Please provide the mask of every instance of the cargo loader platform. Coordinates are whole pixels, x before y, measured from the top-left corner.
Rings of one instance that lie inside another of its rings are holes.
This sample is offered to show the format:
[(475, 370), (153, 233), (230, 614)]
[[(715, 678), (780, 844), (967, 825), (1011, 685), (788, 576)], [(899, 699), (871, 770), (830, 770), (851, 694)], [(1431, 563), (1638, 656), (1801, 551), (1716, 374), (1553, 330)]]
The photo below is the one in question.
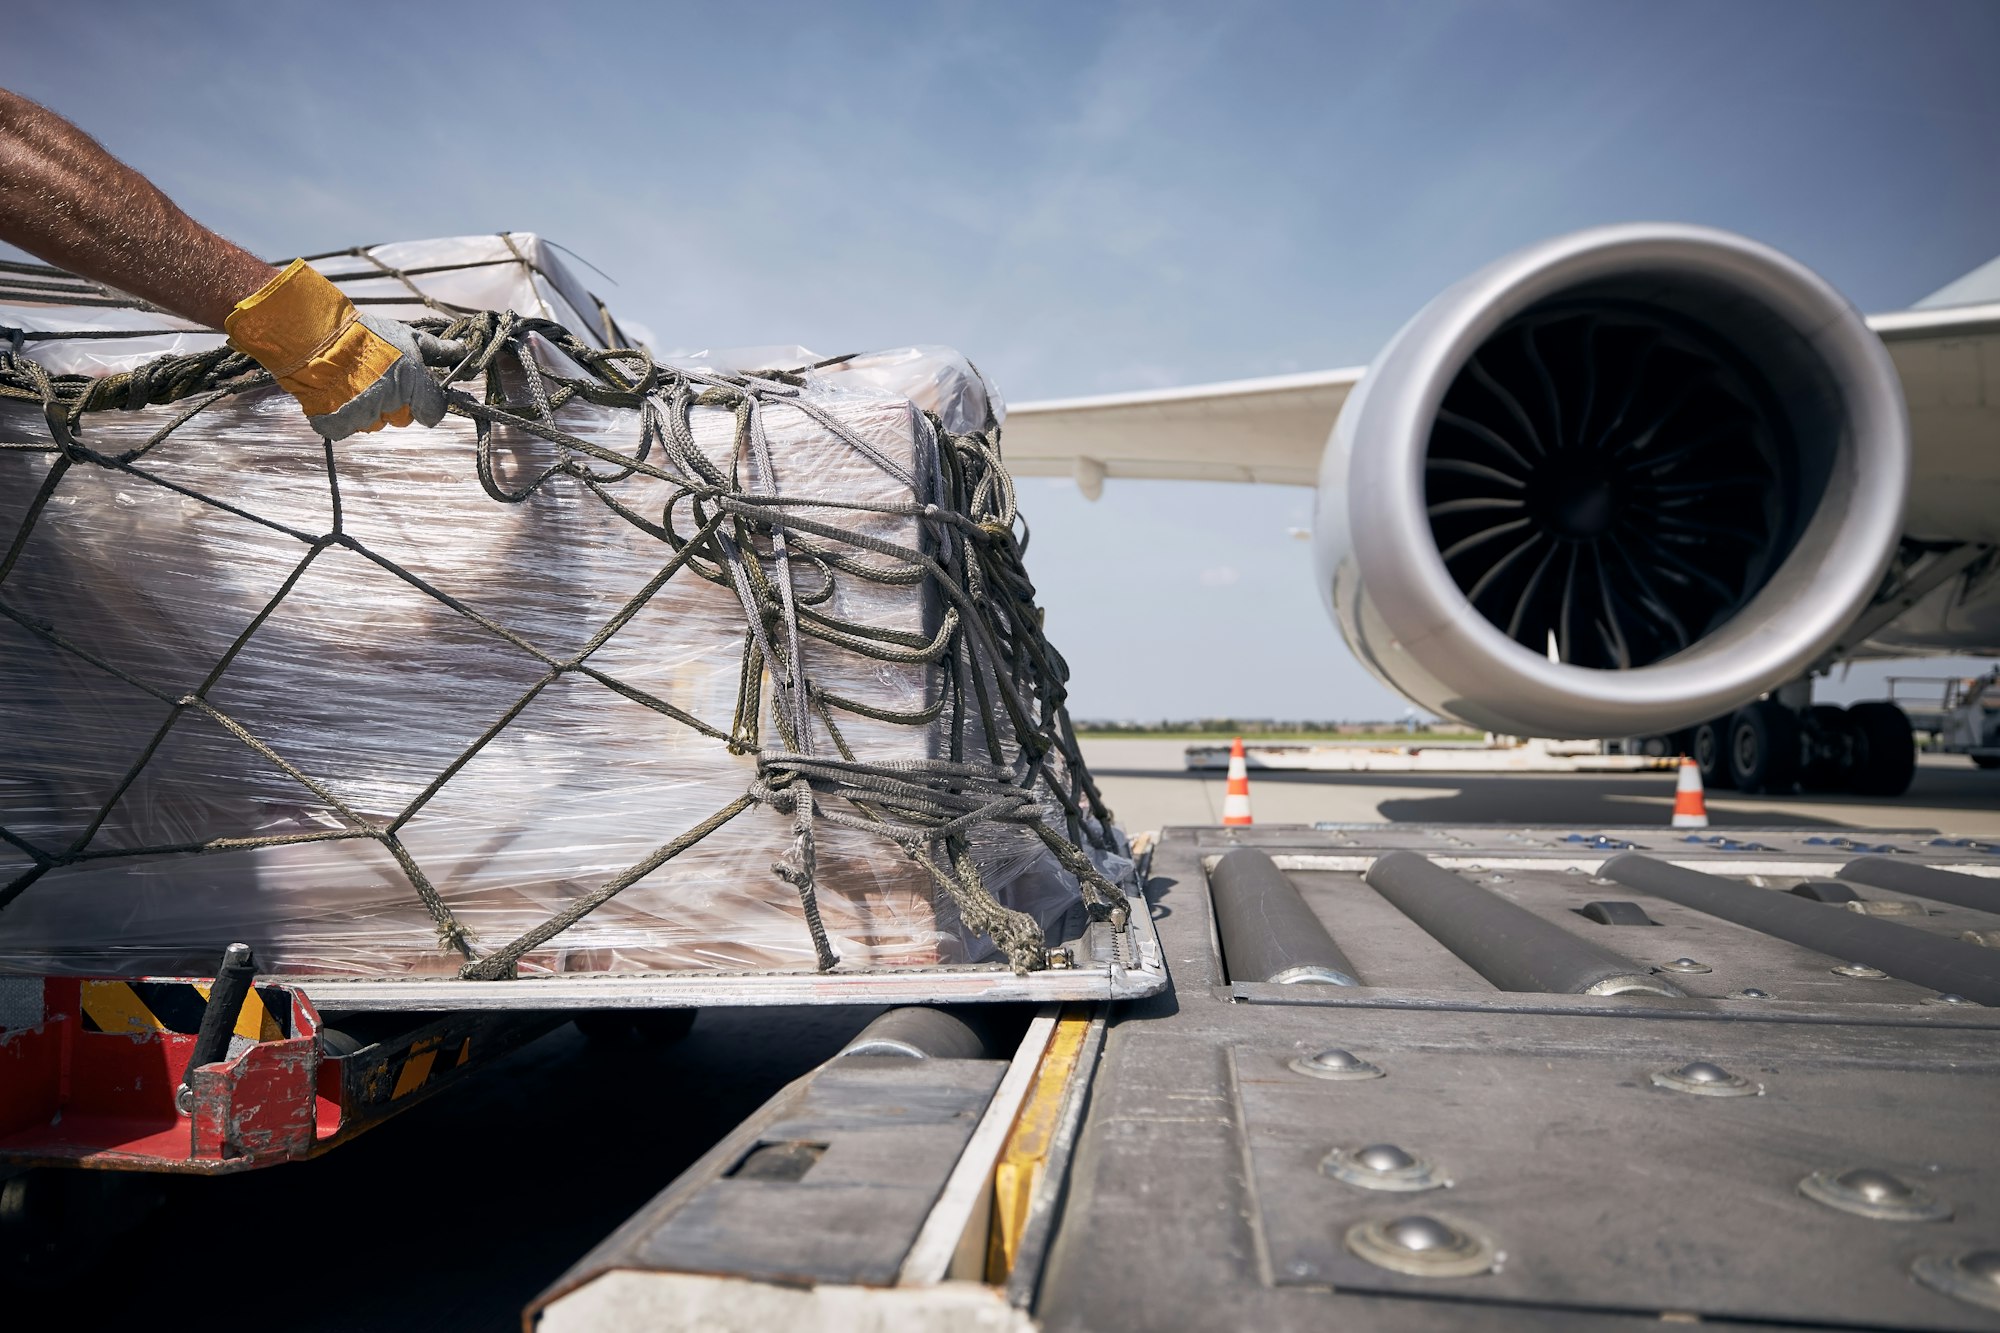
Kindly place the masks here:
[[(1262, 826), (1168, 831), (1152, 857), (1148, 896), (1174, 990), (1143, 1000), (1041, 1015), (1011, 1051), (841, 1055), (787, 1089), (534, 1302), (530, 1326), (565, 1333), (621, 1328), (1206, 1329), (1620, 1329), (1695, 1322), (1740, 1326), (2000, 1329), (2000, 847), (1918, 833), (1824, 835), (1813, 831)], [(1322, 952), (1318, 980), (1271, 981), (1297, 939)], [(1263, 919), (1291, 921), (1275, 949), (1227, 899), (1259, 893)], [(1284, 916), (1289, 893), (1310, 920)]]
[(1019, 975), (1002, 963), (948, 967), (811, 972), (573, 975), (505, 981), (259, 977), (229, 1022), (234, 1037), (198, 1069), (191, 1066), (213, 982), (203, 977), (94, 978), (0, 977), (0, 1168), (63, 1165), (196, 1173), (237, 1171), (316, 1155), (574, 1016), (589, 1021), (617, 1013), (690, 1019), (699, 1008), (799, 1005), (993, 1004), (1134, 999), (1158, 993), (1168, 985), (1154, 925), (1146, 915), (1095, 922), (1079, 910), (1055, 955), (1064, 965)]

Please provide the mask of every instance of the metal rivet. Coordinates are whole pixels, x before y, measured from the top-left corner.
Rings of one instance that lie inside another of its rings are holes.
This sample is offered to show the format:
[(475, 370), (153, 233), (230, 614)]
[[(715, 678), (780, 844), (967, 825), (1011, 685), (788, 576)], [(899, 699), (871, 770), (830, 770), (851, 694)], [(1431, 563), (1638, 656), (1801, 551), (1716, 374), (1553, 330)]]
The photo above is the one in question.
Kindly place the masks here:
[(1761, 1096), (1763, 1087), (1712, 1062), (1695, 1060), (1676, 1069), (1657, 1071), (1650, 1075), (1650, 1081), (1657, 1087), (1697, 1095), (1717, 1097)]
[(1654, 971), (1687, 974), (1709, 973), (1713, 971), (1712, 967), (1689, 958), (1681, 957), (1658, 966)]
[(1868, 1167), (1852, 1167), (1844, 1169), (1827, 1168), (1814, 1172), (1799, 1182), (1798, 1190), (1804, 1196), (1829, 1207), (1855, 1215), (1883, 1221), (1914, 1222), (1946, 1220), (1952, 1216), (1952, 1206), (1886, 1171)]
[(1374, 1144), (1363, 1148), (1354, 1155), (1356, 1161), (1373, 1171), (1382, 1172), (1405, 1169), (1414, 1164), (1415, 1159), (1400, 1147), (1389, 1144)]
[(1888, 974), (1882, 970), (1862, 964), (1842, 963), (1830, 969), (1833, 974), (1858, 979), (1887, 979)]
[(1287, 1063), (1296, 1072), (1319, 1078), (1338, 1081), (1371, 1079), (1383, 1077), (1385, 1071), (1342, 1048), (1328, 1048), (1312, 1055), (1295, 1057)]
[(1912, 1267), (1914, 1276), (1925, 1285), (1954, 1298), (1990, 1309), (2000, 1310), (2000, 1250), (1978, 1250), (1951, 1256), (1928, 1256), (1917, 1259)]
[(1434, 1163), (1426, 1157), (1411, 1153), (1394, 1144), (1378, 1143), (1351, 1151), (1337, 1147), (1330, 1151), (1320, 1164), (1321, 1171), (1332, 1178), (1360, 1188), (1397, 1192), (1418, 1192), (1450, 1185)]
[(1913, 1188), (1888, 1172), (1867, 1168), (1855, 1168), (1837, 1175), (1834, 1180), (1844, 1188), (1851, 1190), (1872, 1202), (1909, 1199), (1914, 1193)]
[(1470, 1276), (1492, 1270), (1497, 1258), (1492, 1242), (1467, 1228), (1452, 1225), (1429, 1215), (1411, 1215), (1387, 1221), (1362, 1222), (1350, 1228), (1344, 1237), (1347, 1248), (1361, 1259), (1388, 1270), (1411, 1275), (1437, 1277)]
[(1771, 998), (1770, 993), (1759, 988), (1753, 987), (1746, 987), (1736, 993), (1737, 997), (1753, 999), (1766, 999)]
[(1927, 998), (1922, 1003), (1928, 1005), (1941, 1006), (1948, 1005), (1953, 1006), (1973, 1004), (1966, 996), (1954, 993), (1941, 993)]
[(1452, 1228), (1428, 1216), (1413, 1216), (1395, 1220), (1382, 1228), (1383, 1237), (1399, 1248), (1415, 1252), (1453, 1247), (1459, 1238)]

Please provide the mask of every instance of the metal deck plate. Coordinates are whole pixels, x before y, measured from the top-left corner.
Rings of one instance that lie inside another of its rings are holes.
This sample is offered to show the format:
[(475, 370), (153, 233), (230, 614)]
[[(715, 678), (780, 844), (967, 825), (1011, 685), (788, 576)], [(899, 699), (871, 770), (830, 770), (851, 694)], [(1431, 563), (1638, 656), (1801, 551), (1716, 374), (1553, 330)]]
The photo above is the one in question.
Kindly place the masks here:
[[(1154, 856), (1152, 896), (1175, 994), (1123, 1007), (1109, 1037), (1037, 1312), (1047, 1330), (1174, 1327), (1449, 1329), (1657, 1328), (1662, 1317), (1741, 1326), (2000, 1328), (2000, 1314), (1922, 1286), (1914, 1261), (2000, 1247), (2000, 1010), (1947, 1003), (1911, 980), (1834, 971), (1846, 962), (1594, 876), (1605, 859), (1630, 848), (1730, 878), (1747, 894), (1785, 894), (1801, 878), (1829, 879), (1853, 857), (1874, 853), (1990, 877), (2000, 872), (1995, 852), (1909, 832), (1422, 827), (1313, 829), (1259, 825), (1247, 830), (1170, 830)], [(1686, 997), (1503, 992), (1370, 887), (1363, 876), (1377, 855), (1414, 850), (1479, 887), (1649, 970), (1691, 957), (1698, 969), (1666, 973)], [(1359, 987), (1248, 984), (1230, 979), (1218, 954), (1205, 867), (1230, 846), (1259, 845), (1279, 862), (1355, 967)], [(1416, 1276), (1365, 1261), (1347, 1241), (1354, 1226), (1426, 1213), (1491, 1240), (1495, 1270), (1467, 1276)], [(1885, 1221), (1839, 1211), (1798, 1192), (1813, 1171), (1880, 1168), (1951, 1204), (1949, 1220)], [(1387, 1142), (1434, 1160), (1450, 1187), (1402, 1194), (1359, 1188), (1320, 1169), (1328, 1152)], [(1854, 883), (1862, 901), (1912, 904), (1887, 919), (1955, 943), (1968, 931), (2000, 930), (2000, 916)], [(1762, 1086), (1762, 1095), (1712, 1098), (1658, 1087), (1652, 1074), (1707, 1059)], [(1332, 1080), (1297, 1073), (1291, 1059), (1340, 1046), (1383, 1071), (1380, 1078)], [(1578, 910), (1597, 900), (1635, 903), (1655, 925), (1609, 925)]]
[[(1359, 1054), (1386, 1070), (1383, 1079), (1335, 1083), (1292, 1072), (1287, 1048), (1235, 1046), (1231, 1058), (1259, 1228), (1275, 1283), (1445, 1296), (1456, 1285), (1484, 1301), (1657, 1312), (1688, 1307), (1728, 1317), (1891, 1327), (1991, 1328), (1985, 1312), (1914, 1290), (1908, 1265), (1940, 1245), (1940, 1224), (1887, 1222), (1842, 1214), (1798, 1194), (1798, 1184), (1817, 1169), (1882, 1168), (1975, 1216), (2000, 1198), (2000, 1169), (1992, 1145), (2000, 1085), (2000, 1051), (1993, 1032), (1930, 1034), (1919, 1055), (1900, 1033), (1880, 1031), (1829, 1060), (1822, 1030), (1725, 1023), (1659, 1023), (1655, 1034), (1590, 1017), (1511, 1017), (1505, 1054), (1482, 1049), (1498, 1032), (1463, 1015), (1404, 1015), (1356, 1036)], [(1496, 1272), (1476, 1278), (1438, 1279), (1393, 1273), (1350, 1254), (1342, 1238), (1355, 1223), (1428, 1214), (1486, 1233), (1501, 1253)], [(1319, 1170), (1330, 1147), (1358, 1148), (1386, 1141), (1434, 1159), (1452, 1187), (1402, 1195), (1347, 1186)], [(1763, 1094), (1728, 1098), (1690, 1095), (1653, 1086), (1649, 1074), (1703, 1057), (1762, 1084)]]

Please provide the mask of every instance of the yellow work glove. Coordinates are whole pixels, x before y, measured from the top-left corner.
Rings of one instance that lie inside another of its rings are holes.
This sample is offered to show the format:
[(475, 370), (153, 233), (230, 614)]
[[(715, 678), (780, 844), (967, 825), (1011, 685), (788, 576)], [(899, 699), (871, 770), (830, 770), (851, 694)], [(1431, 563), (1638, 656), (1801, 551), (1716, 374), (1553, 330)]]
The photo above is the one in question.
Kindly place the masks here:
[(282, 273), (236, 306), (224, 322), (230, 345), (271, 371), (277, 383), (296, 398), (314, 429), (330, 441), (385, 426), (436, 425), (445, 414), (445, 392), (425, 367), (413, 330), (400, 322), (362, 314), (331, 282), (297, 259)]

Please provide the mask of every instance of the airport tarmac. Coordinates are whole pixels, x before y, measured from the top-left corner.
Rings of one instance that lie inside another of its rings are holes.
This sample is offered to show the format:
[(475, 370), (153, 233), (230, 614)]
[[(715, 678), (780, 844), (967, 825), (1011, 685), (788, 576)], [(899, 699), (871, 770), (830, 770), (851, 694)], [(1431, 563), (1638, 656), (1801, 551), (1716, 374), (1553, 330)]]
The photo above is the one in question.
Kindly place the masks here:
[[(1533, 775), (1316, 773), (1258, 770), (1251, 773), (1252, 811), (1258, 823), (1371, 822), (1512, 823), (1614, 825), (1667, 824), (1674, 801), (1675, 773)], [(1909, 793), (1892, 799), (1845, 795), (1745, 796), (1730, 790), (1707, 793), (1709, 817), (1715, 826), (1933, 829), (1948, 836), (2000, 837), (2000, 771), (1979, 771), (1962, 755), (1923, 755)], [(1186, 742), (1119, 738), (1083, 740), (1084, 757), (1119, 822), (1131, 832), (1174, 825), (1220, 823), (1226, 776), (1222, 771), (1189, 772), (1182, 766)]]
[[(159, 1180), (161, 1205), (138, 1229), (112, 1243), (104, 1266), (37, 1294), (62, 1303), (65, 1326), (82, 1329), (155, 1326), (163, 1291), (180, 1290), (191, 1321), (214, 1299), (233, 1315), (301, 1332), (357, 1329), (517, 1330), (522, 1307), (786, 1082), (832, 1055), (876, 1010), (710, 1010), (681, 1044), (658, 1050), (594, 1048), (568, 1025), (499, 1064), (482, 1079), (419, 1106), (321, 1160), (215, 1180)], [(1674, 775), (1409, 775), (1257, 773), (1251, 786), (1259, 823), (1404, 820), (1665, 825), (1671, 805)], [(1718, 826), (1928, 827), (1958, 836), (2000, 836), (2000, 773), (1977, 772), (1963, 757), (1926, 757), (1909, 797), (1875, 801), (1841, 797), (1745, 798), (1729, 792), (1710, 795), (1710, 815)], [(1084, 749), (1112, 807), (1131, 830), (1219, 821), (1224, 775), (1185, 772), (1179, 742), (1086, 741)], [(209, 1298), (188, 1285), (191, 1274), (212, 1274)]]

